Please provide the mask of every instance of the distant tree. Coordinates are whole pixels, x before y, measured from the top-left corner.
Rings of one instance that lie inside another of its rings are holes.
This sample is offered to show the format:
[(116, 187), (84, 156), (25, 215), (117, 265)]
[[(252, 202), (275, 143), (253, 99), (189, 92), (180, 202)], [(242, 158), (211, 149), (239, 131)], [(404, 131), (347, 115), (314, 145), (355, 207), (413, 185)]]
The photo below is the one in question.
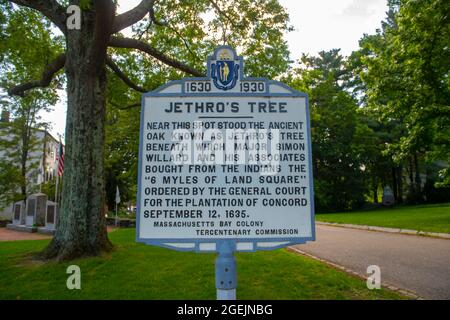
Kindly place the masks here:
[(365, 173), (363, 167), (362, 148), (364, 135), (370, 130), (359, 120), (357, 100), (345, 89), (345, 80), (348, 76), (345, 59), (339, 54), (339, 50), (335, 49), (327, 52), (319, 52), (318, 56), (311, 56), (303, 55), (300, 61), (300, 67), (295, 69), (286, 80), (295, 88), (309, 93), (312, 119), (313, 164), (315, 184), (316, 209), (320, 212), (346, 210), (357, 208), (364, 204), (366, 191)]
[(11, 201), (25, 200), (28, 195), (37, 191), (36, 185), (38, 177), (43, 175), (41, 159), (38, 153), (42, 152), (43, 139), (38, 135), (37, 130), (47, 128), (47, 123), (41, 122), (39, 112), (48, 110), (48, 105), (50, 101), (47, 99), (39, 99), (36, 92), (9, 104), (9, 109), (11, 113), (11, 120), (8, 122), (0, 123), (0, 166), (6, 169), (2, 179), (0, 178), (1, 187), (5, 192), (0, 197), (2, 203), (7, 204)]
[[(391, 151), (388, 150), (388, 146), (399, 140), (403, 125), (398, 119), (389, 118), (385, 119), (379, 109), (379, 104), (374, 103), (374, 99), (369, 99), (368, 94), (368, 85), (370, 85), (366, 78), (367, 66), (365, 63), (365, 59), (373, 54), (373, 46), (377, 47), (382, 45), (381, 39), (378, 35), (372, 36), (364, 35), (361, 41), (361, 48), (350, 55), (347, 61), (347, 65), (348, 73), (346, 77), (345, 87), (358, 102), (359, 106), (358, 111), (361, 122), (366, 125), (360, 128), (365, 132), (359, 135), (362, 139), (359, 144), (361, 148), (361, 156), (363, 160), (365, 171), (369, 178), (369, 183), (374, 203), (377, 203), (380, 195), (378, 191), (388, 185), (392, 187), (396, 203), (403, 203), (403, 161), (395, 161)], [(388, 92), (383, 92), (386, 94), (379, 99), (389, 100)]]
[[(207, 1), (202, 3), (198, 0), (194, 6), (190, 1), (182, 3), (167, 3), (168, 12), (164, 12), (161, 19), (164, 26), (150, 25), (148, 18), (133, 26), (134, 36), (166, 51), (173, 52), (188, 65), (203, 71), (207, 57), (218, 44), (228, 44), (240, 49), (239, 53), (245, 56), (245, 71), (247, 75), (274, 78), (287, 71), (289, 67), (289, 55), (283, 33), (292, 30), (288, 23), (288, 15), (276, 1)], [(138, 53), (124, 49), (110, 48), (114, 56), (121, 57), (114, 62), (126, 77), (114, 77), (114, 70), (108, 70), (105, 154), (106, 199), (109, 209), (114, 208), (116, 186), (119, 186), (123, 202), (136, 201), (139, 130), (140, 106), (140, 93), (155, 89), (169, 81), (183, 78), (185, 74), (158, 61), (151, 60)], [(210, 21), (198, 12), (201, 8), (216, 14)], [(259, 21), (253, 30), (241, 26), (251, 25)], [(270, 15), (263, 15), (267, 11)]]
[[(42, 113), (49, 111), (51, 107), (57, 100), (56, 84), (48, 88), (36, 90), (24, 96), (15, 96), (2, 99), (1, 108), (9, 113), (10, 121), (0, 123), (0, 164), (2, 168), (0, 176), (0, 202), (5, 205), (18, 200), (23, 200), (31, 193), (36, 192), (36, 180), (39, 174), (43, 174), (39, 157), (36, 152), (41, 151), (43, 141), (38, 137), (37, 130), (44, 130), (48, 128), (48, 123), (42, 121)], [(58, 48), (58, 40), (51, 40), (50, 24), (41, 19), (40, 15), (28, 9), (15, 10), (9, 5), (2, 5), (0, 9), (0, 51), (0, 92), (6, 92), (14, 83), (27, 81), (31, 75), (40, 75), (45, 62), (41, 61), (44, 57), (50, 58), (51, 48)], [(32, 47), (31, 51), (23, 42), (27, 43)]]
[[(386, 143), (385, 154), (389, 154), (400, 169), (400, 174), (396, 177), (401, 179), (403, 167), (407, 174), (409, 183), (408, 200), (412, 202), (425, 201), (421, 172), (428, 171), (430, 167), (426, 164), (437, 160), (450, 161), (450, 124), (448, 120), (450, 116), (449, 105), (450, 96), (448, 76), (450, 64), (448, 53), (448, 41), (450, 34), (449, 13), (450, 5), (447, 1), (434, 0), (408, 1), (389, 1), (389, 10), (386, 20), (382, 23), (383, 28), (374, 35), (364, 37), (361, 41), (360, 59), (363, 65), (359, 74), (365, 85), (366, 105), (384, 126), (393, 128), (396, 135)], [(435, 185), (443, 187), (449, 182), (447, 167), (441, 170), (441, 182)], [(432, 177), (431, 172), (427, 172), (427, 177)]]

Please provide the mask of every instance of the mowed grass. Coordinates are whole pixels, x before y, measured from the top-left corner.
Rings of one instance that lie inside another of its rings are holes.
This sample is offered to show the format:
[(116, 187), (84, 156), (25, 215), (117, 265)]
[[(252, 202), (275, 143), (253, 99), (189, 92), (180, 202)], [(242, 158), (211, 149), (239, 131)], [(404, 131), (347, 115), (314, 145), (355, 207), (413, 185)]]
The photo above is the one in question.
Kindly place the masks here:
[(450, 203), (444, 204), (425, 205), (415, 206), (404, 206), (392, 208), (387, 208), (368, 211), (348, 212), (344, 213), (322, 214), (316, 214), (316, 220), (326, 222), (365, 225), (396, 228), (441, 233), (450, 233)]
[[(68, 263), (44, 263), (31, 259), (34, 254), (45, 247), (49, 240), (29, 241), (0, 242), (0, 299), (215, 299), (214, 263), (215, 255), (172, 251), (172, 250), (140, 244), (134, 242), (135, 229), (123, 229), (110, 233), (110, 238), (115, 246), (114, 251), (101, 257), (79, 259)], [(237, 254), (238, 274), (237, 299), (401, 299), (405, 298), (394, 292), (386, 290), (368, 290), (365, 281), (342, 272), (317, 261), (282, 250)], [(77, 264), (81, 269), (81, 290), (68, 290), (66, 286), (67, 275), (66, 270), (70, 264)]]

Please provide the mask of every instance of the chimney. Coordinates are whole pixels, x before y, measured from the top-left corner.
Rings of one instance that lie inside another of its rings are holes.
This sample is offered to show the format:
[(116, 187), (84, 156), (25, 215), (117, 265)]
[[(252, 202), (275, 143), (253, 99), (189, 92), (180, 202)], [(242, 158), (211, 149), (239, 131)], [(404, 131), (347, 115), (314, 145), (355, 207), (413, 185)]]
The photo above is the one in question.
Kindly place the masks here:
[(10, 112), (8, 110), (4, 109), (3, 109), (1, 113), (0, 122), (8, 123), (10, 120)]

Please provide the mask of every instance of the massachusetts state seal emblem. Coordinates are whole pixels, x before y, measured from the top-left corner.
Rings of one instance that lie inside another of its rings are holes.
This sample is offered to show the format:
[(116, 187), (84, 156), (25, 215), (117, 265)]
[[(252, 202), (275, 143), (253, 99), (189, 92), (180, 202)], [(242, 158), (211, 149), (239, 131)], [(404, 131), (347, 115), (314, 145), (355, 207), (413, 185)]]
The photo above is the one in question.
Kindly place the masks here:
[(231, 50), (227, 49), (221, 49), (217, 54), (216, 61), (211, 64), (211, 77), (215, 86), (219, 89), (224, 91), (229, 90), (235, 87), (237, 81), (239, 76), (239, 64), (235, 63), (234, 54)]

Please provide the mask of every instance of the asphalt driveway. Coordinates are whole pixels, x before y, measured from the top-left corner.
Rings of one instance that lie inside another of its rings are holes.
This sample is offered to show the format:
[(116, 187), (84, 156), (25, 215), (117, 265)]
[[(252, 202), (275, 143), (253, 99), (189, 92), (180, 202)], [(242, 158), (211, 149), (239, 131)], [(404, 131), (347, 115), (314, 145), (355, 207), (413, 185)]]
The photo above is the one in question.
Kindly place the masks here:
[(362, 275), (367, 275), (367, 267), (371, 265), (378, 265), (381, 270), (381, 283), (385, 282), (399, 288), (416, 292), (419, 296), (428, 299), (450, 299), (450, 240), (427, 237), (361, 230), (321, 225), (316, 225), (316, 241), (303, 245), (293, 246), (302, 251), (350, 269)]

